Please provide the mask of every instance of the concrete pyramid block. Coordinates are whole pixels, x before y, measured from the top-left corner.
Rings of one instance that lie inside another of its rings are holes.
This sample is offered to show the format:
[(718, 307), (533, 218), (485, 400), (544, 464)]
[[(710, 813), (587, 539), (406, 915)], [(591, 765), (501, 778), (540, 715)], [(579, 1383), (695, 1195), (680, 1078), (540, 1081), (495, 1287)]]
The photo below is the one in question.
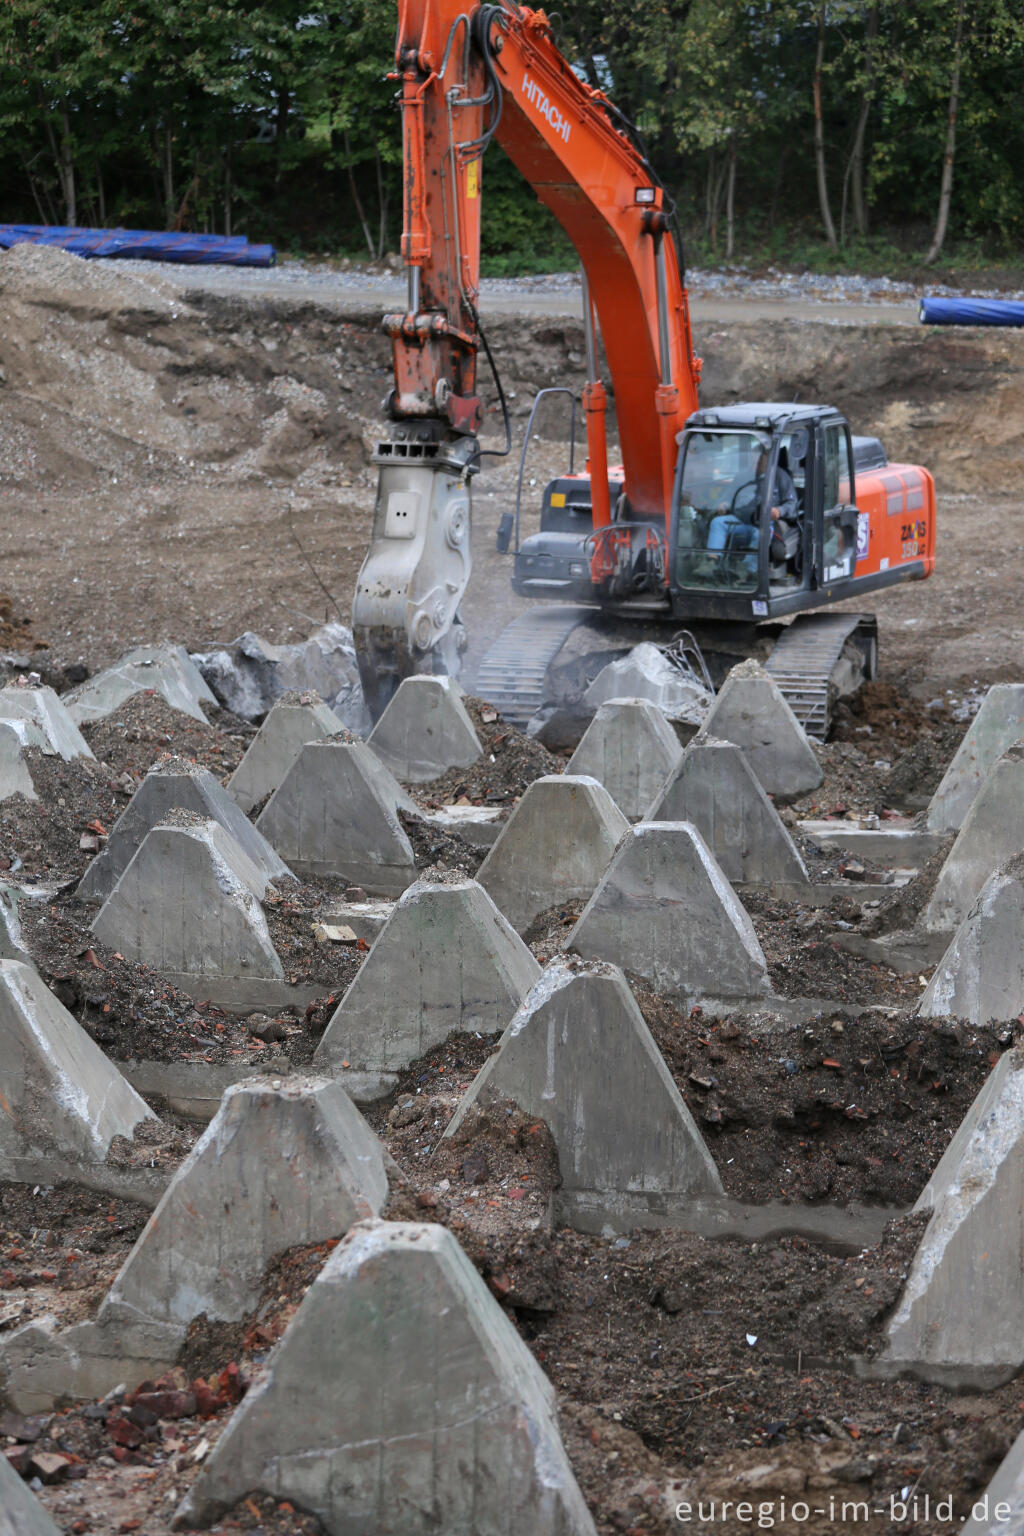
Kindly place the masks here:
[(343, 1060), (356, 1070), (397, 1072), (447, 1038), (452, 1031), (494, 1033), (503, 1030), (540, 974), (539, 964), (482, 888), (471, 879), (454, 885), (417, 882), (403, 894), (332, 1018), (315, 1055), (316, 1066), (335, 1071)]
[(983, 1494), (974, 1501), (970, 1516), (960, 1527), (960, 1536), (1019, 1536), (1024, 1527), (1024, 1431), (1013, 1443)]
[(272, 943), (260, 901), (266, 883), (263, 875), (219, 822), (188, 817), (188, 813), (177, 812), (178, 824), (159, 825), (150, 831), (91, 925), (96, 937), (129, 959), (142, 962), (171, 977), (259, 977), (283, 979), (283, 968)]
[(204, 723), (208, 719), (202, 708), (203, 703), (216, 709), (218, 701), (182, 646), (142, 646), (129, 651), (113, 666), (97, 674), (64, 696), (64, 701), (74, 721), (78, 726), (109, 716), (136, 693), (151, 690), (161, 694), (170, 706)]
[(287, 694), (270, 710), (227, 786), (228, 792), (243, 812), (248, 813), (254, 806), (279, 787), (298, 757), (303, 745), (331, 737), (342, 731), (342, 723), (329, 707), (315, 694)]
[(46, 751), (46, 740), (38, 726), (24, 719), (0, 720), (0, 802), (18, 794), (31, 801), (38, 799), (25, 754), (28, 747), (36, 747)]
[(333, 1254), (310, 1288), (256, 1388), (242, 1402), (177, 1512), (176, 1526), (208, 1525), (250, 1490), (263, 1490), (315, 1514), (332, 1533), (399, 1533), (405, 1536), (500, 1536), (594, 1536), (594, 1528), (560, 1441), (553, 1388), (452, 1235), (440, 1226), (405, 1223), (368, 1223), (355, 1228)]
[(692, 823), (702, 836), (726, 878), (733, 883), (760, 885), (809, 883), (806, 867), (784, 824), (739, 747), (703, 735), (688, 746), (677, 769), (660, 796), (650, 806), (647, 817), (652, 821)]
[(927, 825), (930, 830), (940, 832), (958, 829), (992, 766), (1010, 747), (1024, 736), (1024, 684), (1000, 684), (990, 687), (978, 711), (933, 795), (927, 811)]
[(1007, 750), (991, 768), (965, 816), (959, 832), (942, 867), (932, 895), (922, 916), (921, 927), (930, 932), (951, 932), (958, 928), (973, 906), (990, 875), (1011, 858), (1024, 851), (1024, 743), (1019, 743)]
[(103, 900), (111, 893), (150, 830), (165, 820), (171, 810), (187, 811), (220, 824), (244, 852), (251, 864), (261, 872), (262, 882), (258, 894), (262, 897), (270, 881), (291, 876), (291, 871), (265, 837), (253, 826), (242, 810), (208, 770), (185, 758), (169, 758), (157, 763), (147, 775), (112, 828), (106, 847), (92, 862), (78, 886), (77, 895), (86, 900)]
[(0, 1454), (0, 1536), (61, 1536), (58, 1528), (50, 1516), (12, 1467), (6, 1457)]
[(452, 768), (469, 766), (482, 755), (482, 747), (463, 701), (462, 689), (450, 677), (421, 675), (404, 679), (377, 722), (368, 739), (368, 744), (399, 781), (411, 783), (432, 781)]
[(104, 1394), (121, 1381), (131, 1386), (173, 1364), (192, 1319), (204, 1314), (210, 1322), (238, 1320), (256, 1305), (268, 1264), (287, 1249), (339, 1237), (355, 1223), (380, 1212), (388, 1194), (386, 1153), (340, 1085), (321, 1078), (249, 1080), (228, 1090), (214, 1119), (175, 1175), (100, 1306), (96, 1319), (59, 1332), (50, 1317), (9, 1334), (0, 1346), (0, 1384), (21, 1413), (46, 1410), (57, 1397), (88, 1398)]
[(363, 742), (324, 741), (305, 745), (279, 788), (274, 792), (255, 825), (294, 869), (307, 874), (338, 876), (364, 888), (370, 895), (397, 897), (416, 877), (412, 847), (398, 819), (399, 809), (418, 815), (418, 809), (370, 748)]
[(68, 760), (80, 757), (90, 758), (94, 755), (64, 704), (52, 688), (10, 685), (0, 689), (0, 719), (22, 719), (34, 725), (45, 739), (47, 750)]
[(699, 998), (748, 999), (769, 993), (766, 961), (749, 918), (696, 828), (687, 823), (648, 822), (630, 829), (569, 937), (566, 946), (583, 956), (601, 959), (642, 976), (658, 991), (685, 1001)]
[(886, 1351), (877, 1364), (884, 1373), (904, 1372), (957, 1389), (994, 1387), (1019, 1372), (1024, 1357), (1024, 1052), (1013, 1050), (1001, 1058), (939, 1164), (915, 1210), (932, 1210), (931, 1218), (920, 1241), (903, 1292), (889, 1325)]
[(978, 898), (954, 936), (926, 988), (917, 1011), (923, 1017), (963, 1017), (978, 1025), (1017, 1018), (1024, 1010), (1024, 856), (1019, 855), (989, 877)]
[(0, 959), (0, 1179), (32, 1179), (32, 1166), (38, 1163), (40, 1177), (47, 1160), (69, 1161), (73, 1164), (103, 1164), (114, 1136), (131, 1137), (140, 1121), (154, 1118), (147, 1106), (75, 1019), (48, 990), (32, 967), (16, 959)]
[(823, 783), (823, 771), (804, 731), (774, 679), (752, 658), (732, 669), (712, 705), (699, 735), (733, 743), (743, 750), (751, 767), (767, 793), (781, 800), (794, 799)]
[(557, 960), (549, 965), (506, 1029), (496, 1053), (488, 1059), (462, 1100), (444, 1138), (455, 1136), (471, 1108), (509, 1099), (547, 1123), (558, 1151), (563, 1194), (616, 1197), (627, 1192), (698, 1197), (723, 1193), (718, 1173), (620, 970), (612, 966), (584, 966)]
[(663, 789), (682, 759), (682, 750), (675, 732), (659, 709), (643, 698), (618, 698), (601, 704), (566, 768), (566, 774), (591, 776), (605, 787), (623, 814), (632, 821), (640, 819)]
[(529, 786), (479, 870), (477, 879), (518, 932), (523, 933), (539, 914), (560, 902), (589, 898), (629, 824), (604, 787), (589, 776), (549, 775), (540, 777)]

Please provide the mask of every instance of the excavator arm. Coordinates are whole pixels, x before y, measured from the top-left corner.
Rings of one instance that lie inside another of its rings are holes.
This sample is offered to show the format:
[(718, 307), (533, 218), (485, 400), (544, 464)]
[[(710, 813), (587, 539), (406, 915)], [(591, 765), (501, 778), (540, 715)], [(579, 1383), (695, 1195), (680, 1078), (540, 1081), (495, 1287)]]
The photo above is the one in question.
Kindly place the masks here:
[(594, 527), (590, 577), (599, 586), (614, 570), (619, 546), (631, 536), (617, 527), (610, 502), (606, 439), (607, 393), (598, 373), (598, 325), (612, 378), (629, 516), (666, 536), (676, 456), (676, 435), (696, 407), (700, 363), (693, 356), (687, 305), (665, 195), (628, 124), (600, 91), (579, 78), (556, 47), (545, 13), (505, 3), (463, 7), (450, 0), (401, 0), (396, 55), (403, 123), (404, 219), (402, 250), (408, 276), (407, 310), (384, 317), (393, 344), (394, 386), (386, 402), (392, 429), (376, 448), (379, 478), (371, 545), (358, 578), (352, 626), (370, 712), (377, 716), (404, 676), (423, 671), (456, 672), (462, 639), (456, 613), (470, 576), (471, 480), (479, 467), (481, 410), (476, 379), (482, 335), (478, 313), (482, 155), (496, 138), (571, 239), (583, 267), (588, 380), (583, 394)]

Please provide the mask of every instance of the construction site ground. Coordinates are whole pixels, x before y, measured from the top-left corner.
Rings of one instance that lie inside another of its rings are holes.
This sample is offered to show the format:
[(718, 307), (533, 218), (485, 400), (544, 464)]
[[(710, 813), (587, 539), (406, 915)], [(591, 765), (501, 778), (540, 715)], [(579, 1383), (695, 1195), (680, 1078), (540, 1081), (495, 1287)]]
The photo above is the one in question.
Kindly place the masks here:
[[(600, 1239), (552, 1227), (546, 1212), (559, 1172), (550, 1139), (518, 1112), (477, 1115), (454, 1144), (437, 1145), (457, 1099), (496, 1042), (456, 1036), (411, 1069), (368, 1117), (402, 1169), (388, 1214), (450, 1225), (554, 1382), (568, 1454), (601, 1534), (676, 1530), (675, 1502), (733, 1498), (741, 1474), (769, 1502), (807, 1491), (824, 1514), (774, 1528), (820, 1535), (845, 1527), (828, 1513), (830, 1499), (881, 1507), (856, 1529), (890, 1531), (889, 1497), (953, 1498), (954, 1518), (907, 1520), (901, 1530), (955, 1530), (1024, 1423), (1021, 1383), (965, 1396), (909, 1381), (881, 1385), (850, 1374), (849, 1357), (876, 1353), (922, 1226), (906, 1214), (1018, 1024), (977, 1029), (919, 1021), (913, 1012), (922, 983), (838, 951), (830, 940), (838, 926), (899, 926), (936, 875), (934, 867), (865, 917), (854, 900), (815, 910), (762, 898), (748, 904), (779, 992), (831, 1001), (811, 1025), (781, 1037), (740, 1016), (687, 1015), (639, 984), (637, 999), (733, 1197), (877, 1207), (893, 1218), (880, 1243), (856, 1255), (798, 1239), (717, 1243), (666, 1231)], [(198, 650), (252, 629), (273, 641), (294, 639), (347, 610), (370, 525), (375, 477), (369, 456), (390, 374), (375, 282), (350, 286), (142, 271), (22, 246), (0, 257), (0, 462), (1, 644), (61, 688), (139, 642), (174, 641)], [(785, 818), (920, 810), (952, 754), (981, 690), (1019, 675), (1023, 584), (1017, 527), (1024, 452), (1024, 337), (1012, 332), (926, 331), (891, 315), (874, 324), (858, 311), (909, 304), (863, 295), (853, 324), (834, 301), (758, 297), (783, 313), (732, 318), (743, 295), (709, 293), (695, 309), (706, 400), (817, 398), (846, 410), (856, 431), (881, 435), (892, 458), (925, 464), (937, 475), (939, 530), (936, 577), (877, 595), (881, 679), (839, 714), (835, 739), (821, 750), (826, 783)], [(258, 1025), (204, 1009), (93, 940), (69, 888), (91, 857), (77, 843), (90, 820), (108, 826), (162, 752), (183, 753), (225, 777), (251, 740), (252, 726), (221, 713), (205, 727), (145, 695), (87, 732), (98, 764), (37, 762), (39, 804), (13, 799), (0, 806), (0, 867), (62, 889), (25, 926), (39, 970), (88, 1031), (117, 1058), (133, 1039), (155, 1057), (263, 1058), (304, 1067), (362, 951), (326, 966), (307, 938), (317, 912), (338, 893), (314, 883), (286, 891), (273, 936), (295, 972), (325, 989), (319, 1004)], [(30, 1422), (0, 1412), (0, 1442), (23, 1463), (50, 1449), (72, 1459), (40, 1495), (64, 1533), (170, 1532), (174, 1508), (226, 1423), (243, 1381), (255, 1379), (328, 1249), (286, 1254), (267, 1278), (262, 1304), (239, 1326), (196, 1324), (170, 1390), (204, 1381), (207, 1411), (120, 1429), (108, 1405), (84, 1405)], [(64, 1324), (90, 1314), (143, 1225), (144, 1208), (77, 1189), (0, 1185), (0, 1330), (53, 1310)], [(475, 485), (474, 580), (464, 606), (472, 667), (517, 605), (493, 533), (514, 495), (524, 417), (536, 388), (583, 382), (583, 328), (571, 314), (531, 313), (529, 288), (483, 313), (513, 412), (514, 455), (487, 462)], [(496, 723), (495, 760), (483, 777), (428, 788), (509, 805), (552, 760)], [(311, 1516), (255, 1493), (215, 1528), (296, 1536), (321, 1530)], [(419, 866), (449, 877), (475, 869), (479, 854), (420, 829), (413, 840)], [(186, 1155), (196, 1128), (171, 1118), (155, 1143), (119, 1148), (122, 1166), (139, 1157), (173, 1167)], [(535, 490), (565, 462), (564, 430), (549, 423), (526, 469)], [(528, 937), (541, 959), (557, 951), (579, 907), (547, 912)], [(839, 878), (819, 857), (815, 878)]]

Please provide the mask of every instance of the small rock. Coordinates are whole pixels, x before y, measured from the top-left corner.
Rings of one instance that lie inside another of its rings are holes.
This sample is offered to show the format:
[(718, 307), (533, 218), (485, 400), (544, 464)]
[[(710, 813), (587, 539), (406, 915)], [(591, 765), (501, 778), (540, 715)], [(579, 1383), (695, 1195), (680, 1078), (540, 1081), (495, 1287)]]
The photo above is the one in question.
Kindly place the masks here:
[(421, 1098), (409, 1098), (393, 1106), (388, 1116), (388, 1123), (394, 1127), (401, 1128), (410, 1125), (424, 1118), (427, 1111), (426, 1105)]
[(465, 1182), (470, 1184), (479, 1185), (486, 1183), (490, 1177), (491, 1172), (489, 1163), (485, 1153), (480, 1149), (474, 1149), (468, 1153), (462, 1164), (462, 1175)]
[(46, 1452), (33, 1452), (29, 1460), (29, 1471), (39, 1477), (44, 1484), (53, 1484), (62, 1480), (71, 1464), (70, 1457), (58, 1453)]

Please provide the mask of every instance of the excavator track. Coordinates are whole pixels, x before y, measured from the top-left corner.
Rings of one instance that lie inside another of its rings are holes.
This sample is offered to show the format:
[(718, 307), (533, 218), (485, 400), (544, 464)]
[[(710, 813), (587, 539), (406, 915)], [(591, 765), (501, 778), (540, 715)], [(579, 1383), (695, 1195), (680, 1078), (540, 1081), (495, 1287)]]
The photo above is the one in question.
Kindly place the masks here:
[(548, 669), (572, 632), (580, 623), (593, 616), (594, 610), (583, 605), (559, 606), (527, 610), (507, 626), (479, 665), (476, 682), (476, 692), (494, 706), (508, 722), (520, 728), (524, 727), (542, 705)]
[(773, 677), (808, 736), (824, 741), (829, 727), (833, 674), (848, 640), (865, 621), (865, 616), (857, 613), (800, 614), (780, 635), (765, 666), (766, 671)]

